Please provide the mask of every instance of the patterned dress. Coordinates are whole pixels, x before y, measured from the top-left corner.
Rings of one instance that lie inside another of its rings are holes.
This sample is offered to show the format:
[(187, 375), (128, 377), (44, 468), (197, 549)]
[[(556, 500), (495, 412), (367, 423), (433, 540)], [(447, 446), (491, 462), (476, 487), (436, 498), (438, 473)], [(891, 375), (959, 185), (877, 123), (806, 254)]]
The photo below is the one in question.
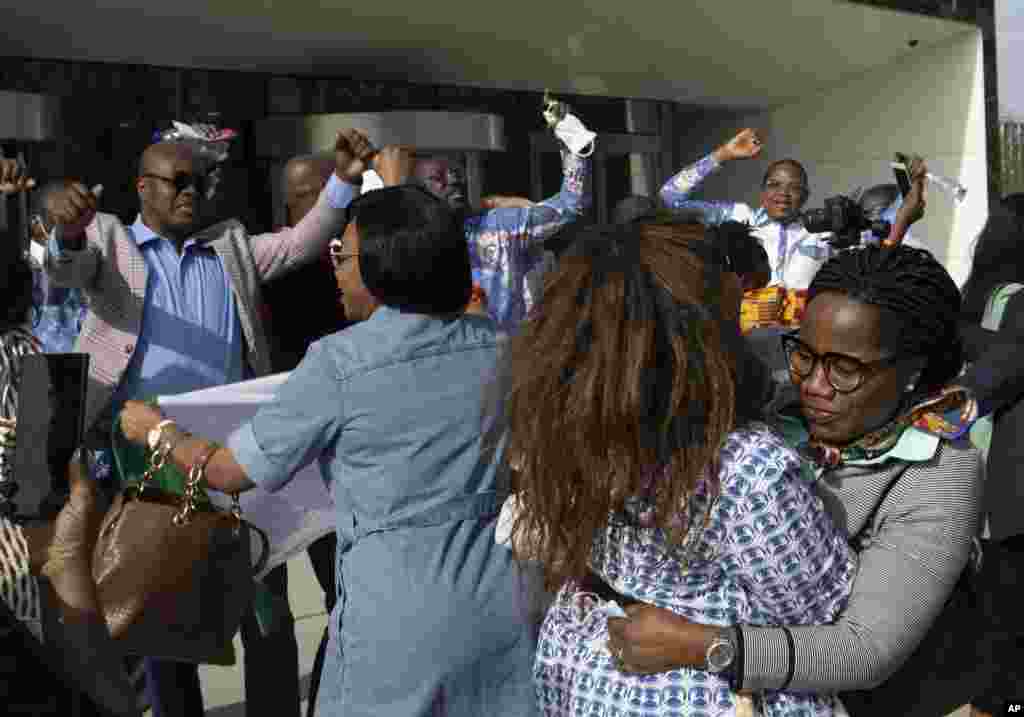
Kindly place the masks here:
[[(842, 533), (834, 526), (811, 485), (802, 477), (800, 459), (769, 426), (755, 422), (730, 434), (721, 452), (718, 499), (707, 480), (701, 483), (682, 517), (696, 526), (689, 549), (667, 553), (664, 532), (645, 525), (649, 514), (640, 500), (627, 507), (631, 526), (614, 517), (594, 545), (590, 567), (620, 594), (676, 612), (696, 622), (711, 625), (810, 625), (831, 623), (845, 607), (857, 569), (856, 557)], [(596, 609), (602, 602), (569, 584), (559, 592), (543, 623), (533, 672), (540, 709), (545, 716), (586, 715), (596, 717), (718, 717), (736, 714), (735, 696), (726, 681), (700, 669), (681, 669), (647, 676), (618, 672), (615, 660), (607, 650), (607, 621)], [(829, 717), (835, 713), (835, 699), (826, 695), (767, 692), (758, 701), (761, 714), (773, 717)]]

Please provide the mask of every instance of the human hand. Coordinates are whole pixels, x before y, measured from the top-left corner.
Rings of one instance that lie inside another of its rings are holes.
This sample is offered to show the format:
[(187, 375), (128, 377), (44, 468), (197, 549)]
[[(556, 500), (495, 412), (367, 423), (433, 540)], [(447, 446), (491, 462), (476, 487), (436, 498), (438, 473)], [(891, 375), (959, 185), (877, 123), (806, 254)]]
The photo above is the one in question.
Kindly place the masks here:
[(146, 444), (150, 430), (156, 427), (164, 417), (159, 409), (143, 402), (137, 401), (126, 401), (120, 415), (120, 423), (123, 434), (130, 442), (142, 445)]
[(411, 148), (394, 145), (387, 145), (374, 155), (372, 161), (372, 167), (380, 176), (386, 187), (401, 185), (407, 182), (412, 175), (415, 162)]
[(338, 132), (334, 150), (336, 165), (335, 174), (341, 180), (351, 184), (361, 184), (363, 174), (369, 167), (370, 161), (376, 151), (365, 132), (355, 129), (346, 129)]
[(103, 516), (98, 485), (89, 477), (87, 468), (82, 462), (80, 449), (67, 467), (70, 487), (69, 499), (58, 515), (53, 525), (53, 535), (47, 546), (45, 563), (40, 572), (49, 579), (56, 593), (65, 607), (78, 614), (94, 614), (100, 612), (91, 569), (93, 551), (98, 535)]
[(668, 671), (683, 667), (704, 668), (708, 648), (721, 629), (695, 623), (680, 615), (665, 609), (645, 604), (637, 604), (624, 608), (629, 618), (608, 618), (609, 637), (608, 646), (611, 653), (619, 659), (621, 671), (648, 674)]
[(99, 197), (102, 191), (102, 186), (97, 186), (90, 190), (80, 183), (76, 182), (68, 182), (63, 188), (53, 193), (48, 199), (46, 205), (48, 217), (51, 223), (64, 226), (64, 236), (73, 237), (80, 235), (86, 228), (95, 216)]
[(719, 162), (725, 162), (737, 159), (747, 159), (756, 158), (762, 152), (762, 140), (757, 130), (746, 127), (728, 142), (715, 150), (715, 155)]
[(36, 186), (35, 180), (28, 176), (27, 169), (16, 159), (0, 159), (0, 194), (11, 194), (26, 191)]
[(500, 195), (492, 195), (481, 199), (481, 207), (486, 210), (507, 208), (524, 209), (532, 208), (536, 204), (528, 199), (519, 197)]
[(911, 189), (903, 200), (901, 207), (897, 212), (897, 224), (907, 227), (924, 217), (926, 207), (925, 190), (927, 167), (923, 159), (915, 155), (907, 169), (910, 177)]

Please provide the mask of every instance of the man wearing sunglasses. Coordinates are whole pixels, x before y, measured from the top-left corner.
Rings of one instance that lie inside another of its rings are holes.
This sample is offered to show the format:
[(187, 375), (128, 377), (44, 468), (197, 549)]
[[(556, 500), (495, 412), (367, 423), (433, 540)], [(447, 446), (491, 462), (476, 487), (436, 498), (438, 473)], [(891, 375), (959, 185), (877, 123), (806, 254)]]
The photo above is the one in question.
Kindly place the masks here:
[[(208, 170), (186, 143), (163, 142), (150, 146), (141, 156), (136, 187), (140, 202), (140, 217), (130, 226), (124, 226), (115, 216), (97, 211), (97, 196), (80, 183), (67, 183), (52, 199), (48, 218), (56, 227), (45, 266), (54, 285), (84, 289), (92, 308), (74, 350), (91, 354), (90, 381), (86, 407), (86, 444), (97, 451), (97, 478), (110, 467), (109, 437), (114, 418), (126, 400), (188, 392), (266, 375), (273, 371), (267, 331), (259, 315), (262, 284), (325, 255), (330, 239), (342, 232), (347, 204), (360, 192), (357, 186), (374, 150), (365, 134), (356, 130), (340, 131), (334, 151), (334, 172), (309, 213), (294, 226), (272, 234), (250, 236), (236, 219), (202, 227)], [(147, 659), (147, 677), (154, 717), (202, 716), (203, 704), (196, 666)]]

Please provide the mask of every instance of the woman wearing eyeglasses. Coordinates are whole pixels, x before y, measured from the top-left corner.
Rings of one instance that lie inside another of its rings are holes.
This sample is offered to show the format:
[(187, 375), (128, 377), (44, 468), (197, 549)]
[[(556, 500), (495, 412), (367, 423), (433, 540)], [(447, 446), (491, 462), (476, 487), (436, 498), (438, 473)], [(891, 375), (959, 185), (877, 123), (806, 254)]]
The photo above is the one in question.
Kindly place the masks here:
[[(894, 248), (864, 247), (842, 252), (824, 264), (809, 288), (809, 304), (800, 330), (783, 341), (793, 388), (770, 409), (775, 424), (806, 459), (805, 474), (858, 554), (858, 574), (847, 606), (832, 625), (779, 627), (740, 626), (741, 690), (767, 696), (784, 684), (797, 693), (839, 693), (852, 716), (890, 714), (941, 717), (970, 700), (970, 692), (958, 688), (973, 645), (955, 626), (936, 621), (965, 571), (978, 528), (982, 485), (978, 453), (963, 437), (977, 410), (968, 392), (944, 387), (960, 374), (962, 353), (956, 330), (961, 295), (948, 273), (929, 253), (900, 246)], [(632, 671), (651, 672), (703, 664), (706, 652), (719, 633), (653, 606), (629, 607), (629, 620), (611, 620), (611, 641)]]

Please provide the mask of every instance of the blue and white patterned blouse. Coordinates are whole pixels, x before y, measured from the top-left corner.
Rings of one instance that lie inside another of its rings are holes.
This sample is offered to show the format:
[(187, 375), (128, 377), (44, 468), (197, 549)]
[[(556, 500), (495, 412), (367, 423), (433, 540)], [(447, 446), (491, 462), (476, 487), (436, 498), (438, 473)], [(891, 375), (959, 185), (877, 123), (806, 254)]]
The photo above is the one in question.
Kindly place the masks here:
[(588, 179), (591, 169), (591, 159), (578, 157), (562, 149), (563, 182), (559, 193), (528, 208), (500, 208), (469, 216), (464, 225), (469, 248), (473, 280), (486, 294), (488, 312), (502, 332), (511, 333), (526, 316), (538, 298), (527, 277), (542, 267), (544, 259), (543, 242), (583, 215), (591, 203)]
[[(843, 534), (833, 524), (814, 488), (802, 476), (800, 459), (779, 434), (764, 424), (754, 423), (730, 433), (720, 454), (720, 493), (716, 502), (706, 480), (689, 502), (683, 518), (699, 528), (710, 511), (706, 529), (695, 538), (688, 562), (666, 556), (664, 532), (645, 525), (645, 510), (626, 507), (640, 527), (619, 527), (614, 519), (595, 542), (590, 567), (620, 594), (676, 612), (698, 623), (710, 625), (815, 625), (831, 623), (845, 607), (857, 569), (856, 557)], [(623, 674), (607, 648), (607, 621), (592, 609), (602, 604), (598, 598), (580, 593), (572, 583), (562, 588), (543, 622), (534, 670), (538, 701), (543, 714), (549, 717), (573, 715), (667, 717), (720, 717), (736, 715), (735, 696), (725, 680), (702, 670), (682, 669), (651, 675)], [(759, 700), (760, 714), (770, 717), (832, 717), (835, 700), (827, 695), (767, 692)]]

